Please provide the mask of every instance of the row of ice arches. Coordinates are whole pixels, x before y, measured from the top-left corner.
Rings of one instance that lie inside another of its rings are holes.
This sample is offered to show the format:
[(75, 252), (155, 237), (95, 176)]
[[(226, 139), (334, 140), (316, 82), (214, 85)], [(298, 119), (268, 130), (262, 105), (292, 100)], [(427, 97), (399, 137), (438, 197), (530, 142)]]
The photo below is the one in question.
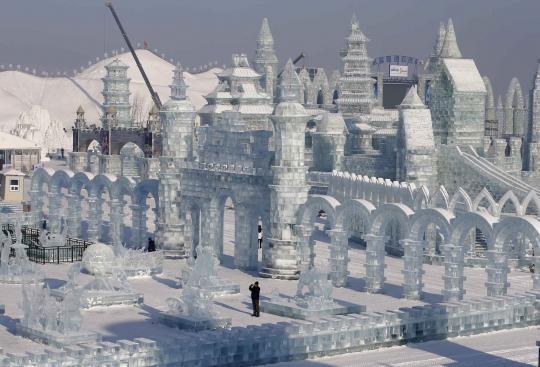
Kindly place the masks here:
[(64, 233), (68, 236), (92, 241), (111, 242), (116, 239), (129, 247), (138, 248), (146, 246), (148, 237), (155, 232), (158, 206), (158, 181), (154, 179), (149, 179), (138, 181), (125, 177), (121, 177), (105, 174), (96, 175), (86, 172), (75, 173), (69, 170), (53, 170), (45, 168), (40, 168), (35, 171), (32, 177), (30, 194), (31, 198), (32, 222), (39, 227), (45, 220), (47, 229), (55, 233)]
[[(403, 252), (404, 269), (403, 274), (403, 296), (418, 300), (422, 295), (422, 278), (425, 253), (434, 250), (427, 243), (426, 234), (435, 233), (440, 243), (438, 248), (445, 270), (443, 296), (448, 301), (461, 300), (463, 296), (465, 258), (468, 252), (474, 251), (470, 239), (480, 232), (486, 245), (486, 292), (488, 296), (505, 295), (509, 284), (507, 280), (509, 262), (513, 260), (526, 259), (540, 269), (540, 223), (535, 215), (494, 215), (481, 206), (474, 210), (470, 207), (457, 209), (453, 207), (422, 206), (414, 210), (402, 203), (387, 203), (376, 206), (367, 199), (344, 199), (342, 203), (334, 197), (326, 195), (311, 195), (299, 214), (297, 229), (300, 243), (298, 248), (299, 264), (303, 268), (313, 265), (315, 256), (313, 235), (315, 222), (321, 213), (325, 213), (327, 233), (331, 241), (329, 263), (330, 276), (335, 286), (344, 286), (347, 282), (349, 238), (358, 235), (366, 245), (365, 280), (367, 292), (377, 293), (381, 291), (385, 280), (385, 255), (388, 250), (397, 248), (390, 238), (394, 236)], [(532, 275), (534, 289), (540, 289), (540, 277), (537, 272)]]

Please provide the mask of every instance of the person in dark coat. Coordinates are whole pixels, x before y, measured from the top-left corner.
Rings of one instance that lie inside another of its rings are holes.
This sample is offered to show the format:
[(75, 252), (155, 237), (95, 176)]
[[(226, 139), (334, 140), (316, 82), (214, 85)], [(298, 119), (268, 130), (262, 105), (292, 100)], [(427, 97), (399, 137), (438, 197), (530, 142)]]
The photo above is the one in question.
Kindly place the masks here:
[(155, 242), (152, 238), (149, 238), (148, 241), (148, 246), (147, 250), (148, 252), (152, 252), (156, 251), (156, 247)]
[(251, 291), (251, 296), (253, 308), (253, 312), (252, 316), (258, 317), (260, 316), (259, 303), (260, 289), (259, 284), (260, 283), (256, 282), (255, 283), (250, 285), (249, 287), (250, 293)]

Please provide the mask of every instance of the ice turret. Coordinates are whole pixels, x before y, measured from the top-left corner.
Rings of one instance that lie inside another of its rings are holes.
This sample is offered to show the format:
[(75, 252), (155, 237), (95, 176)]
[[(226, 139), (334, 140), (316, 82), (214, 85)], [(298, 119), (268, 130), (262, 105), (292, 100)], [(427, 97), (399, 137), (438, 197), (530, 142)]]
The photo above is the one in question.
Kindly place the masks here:
[(450, 18), (448, 22), (443, 45), (441, 50), (440, 57), (443, 58), (462, 58), (462, 55), (458, 45), (452, 19)]

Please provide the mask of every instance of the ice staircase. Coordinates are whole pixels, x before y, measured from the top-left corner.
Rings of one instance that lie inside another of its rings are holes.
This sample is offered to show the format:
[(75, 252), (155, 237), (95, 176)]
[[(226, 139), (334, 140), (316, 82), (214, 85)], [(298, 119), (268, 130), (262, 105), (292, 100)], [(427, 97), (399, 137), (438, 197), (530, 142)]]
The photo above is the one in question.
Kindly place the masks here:
[(466, 167), (468, 172), (476, 174), (478, 181), (484, 185), (489, 184), (492, 189), (498, 188), (498, 190), (501, 194), (512, 189), (518, 197), (524, 198), (530, 191), (534, 191), (540, 195), (540, 190), (528, 184), (519, 178), (506, 172), (493, 164), (486, 159), (479, 156), (477, 152), (471, 147), (466, 148), (463, 150), (458, 147), (452, 147), (456, 149), (453, 152), (449, 152), (456, 166)]

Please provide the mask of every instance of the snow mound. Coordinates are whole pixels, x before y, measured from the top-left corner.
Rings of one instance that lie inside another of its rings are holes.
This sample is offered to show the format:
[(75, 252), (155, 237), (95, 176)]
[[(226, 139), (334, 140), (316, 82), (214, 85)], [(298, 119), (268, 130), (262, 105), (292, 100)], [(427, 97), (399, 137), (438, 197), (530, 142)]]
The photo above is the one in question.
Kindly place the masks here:
[[(131, 99), (144, 106), (151, 106), (151, 97), (130, 53), (123, 53), (100, 61), (84, 70), (75, 76), (41, 77), (17, 71), (0, 71), (0, 130), (7, 131), (13, 130), (23, 135), (34, 136), (40, 140), (48, 128), (41, 125), (49, 123), (55, 125), (51, 130), (58, 131), (56, 124), (70, 132), (76, 116), (75, 112), (79, 105), (83, 107), (89, 124), (100, 125), (101, 105), (103, 98), (101, 94), (103, 86), (101, 78), (105, 76), (105, 66), (117, 57), (129, 67), (128, 75), (131, 79)], [(171, 83), (174, 65), (147, 50), (136, 50), (137, 54), (154, 88), (163, 102), (169, 99), (170, 90), (168, 85)], [(216, 75), (222, 69), (216, 68), (197, 74), (183, 73), (188, 86), (187, 97), (197, 109), (205, 104), (204, 96), (213, 90), (218, 82)], [(38, 130), (31, 133), (22, 127), (17, 128), (20, 119), (24, 126), (28, 122)]]
[(71, 149), (71, 139), (70, 132), (64, 132), (62, 124), (59, 120), (52, 120), (48, 111), (37, 105), (31, 107), (31, 109), (21, 114), (18, 119), (15, 128), (9, 133), (33, 142), (42, 148), (42, 154), (55, 151), (61, 148), (67, 149)]

